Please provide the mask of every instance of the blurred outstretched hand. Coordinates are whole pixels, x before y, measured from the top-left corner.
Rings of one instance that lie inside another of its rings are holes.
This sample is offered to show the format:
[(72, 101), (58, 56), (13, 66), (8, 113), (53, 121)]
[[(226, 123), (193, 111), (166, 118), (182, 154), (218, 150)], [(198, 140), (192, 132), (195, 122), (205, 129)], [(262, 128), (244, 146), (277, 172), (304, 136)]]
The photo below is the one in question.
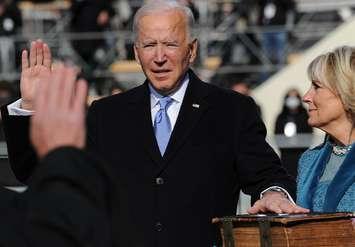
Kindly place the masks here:
[(30, 136), (39, 158), (43, 158), (47, 153), (56, 148), (64, 146), (70, 146), (78, 148), (83, 148), (85, 144), (85, 138), (86, 134), (85, 127), (85, 120), (87, 92), (87, 83), (83, 80), (77, 80), (77, 69), (72, 67), (67, 67), (62, 64), (55, 66), (49, 75), (42, 77), (40, 75), (35, 95), (33, 99), (33, 109), (35, 112), (31, 119)]

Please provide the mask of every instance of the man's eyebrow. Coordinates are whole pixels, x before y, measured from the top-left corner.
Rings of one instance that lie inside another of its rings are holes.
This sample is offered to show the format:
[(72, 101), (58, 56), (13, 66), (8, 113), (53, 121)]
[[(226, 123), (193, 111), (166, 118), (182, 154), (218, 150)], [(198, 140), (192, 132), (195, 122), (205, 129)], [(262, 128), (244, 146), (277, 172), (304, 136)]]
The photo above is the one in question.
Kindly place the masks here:
[(152, 43), (157, 43), (157, 41), (149, 39), (150, 40), (144, 40), (139, 43), (145, 44)]
[(153, 44), (157, 44), (157, 41), (150, 39), (146, 39), (148, 40), (142, 40), (136, 43), (140, 46), (149, 45)]

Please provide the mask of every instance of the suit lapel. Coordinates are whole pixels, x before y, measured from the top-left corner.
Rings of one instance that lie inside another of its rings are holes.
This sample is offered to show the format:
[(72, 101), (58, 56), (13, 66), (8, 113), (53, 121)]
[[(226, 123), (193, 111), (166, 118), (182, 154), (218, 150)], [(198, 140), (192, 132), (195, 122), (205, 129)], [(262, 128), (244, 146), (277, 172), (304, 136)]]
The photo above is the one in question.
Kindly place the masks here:
[(163, 159), (162, 159), (156, 140), (154, 133), (154, 129), (153, 129), (151, 116), (150, 97), (149, 89), (146, 81), (137, 92), (135, 96), (132, 99), (133, 106), (138, 114), (132, 114), (138, 116), (138, 117), (134, 124), (137, 126), (133, 129), (140, 133), (141, 138), (144, 148), (155, 163), (160, 167), (162, 166)]
[(144, 148), (155, 163), (163, 170), (169, 162), (171, 160), (188, 137), (192, 130), (196, 125), (203, 114), (208, 108), (208, 104), (204, 99), (208, 93), (207, 88), (201, 80), (190, 70), (189, 73), (190, 79), (180, 110), (178, 117), (165, 153), (163, 158), (160, 153), (154, 133), (154, 129), (152, 125), (150, 101), (150, 95), (147, 81), (145, 82), (132, 98), (132, 104), (136, 111), (138, 116), (135, 129), (140, 132)]
[(189, 71), (190, 80), (181, 106), (179, 114), (168, 145), (164, 157), (164, 168), (168, 163), (172, 159), (179, 149), (187, 139), (191, 131), (196, 125), (201, 117), (208, 107), (207, 103), (204, 99), (207, 95), (207, 88), (202, 81), (198, 79), (196, 75), (191, 71)]

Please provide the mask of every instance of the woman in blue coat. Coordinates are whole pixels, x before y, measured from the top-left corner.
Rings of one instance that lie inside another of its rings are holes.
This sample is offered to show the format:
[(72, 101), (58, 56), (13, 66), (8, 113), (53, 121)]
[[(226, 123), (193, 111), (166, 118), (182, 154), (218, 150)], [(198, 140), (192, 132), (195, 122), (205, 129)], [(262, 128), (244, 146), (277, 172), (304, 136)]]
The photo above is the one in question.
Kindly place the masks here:
[(350, 211), (355, 212), (355, 134), (354, 126), (355, 115), (355, 47), (342, 46), (333, 51), (319, 56), (312, 61), (308, 68), (308, 74), (311, 81), (311, 87), (302, 99), (308, 106), (308, 124), (321, 130), (326, 133), (325, 141), (320, 145), (312, 149), (306, 151), (301, 157), (299, 162), (298, 175), (297, 202), (300, 206), (308, 208), (316, 212), (331, 212)]

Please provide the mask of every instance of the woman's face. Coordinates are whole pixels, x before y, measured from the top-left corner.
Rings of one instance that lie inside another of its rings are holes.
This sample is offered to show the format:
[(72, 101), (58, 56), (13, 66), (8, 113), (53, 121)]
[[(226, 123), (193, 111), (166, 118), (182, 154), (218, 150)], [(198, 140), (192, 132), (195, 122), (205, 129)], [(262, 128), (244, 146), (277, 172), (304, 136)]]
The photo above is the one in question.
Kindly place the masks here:
[(319, 128), (327, 132), (331, 131), (335, 128), (338, 128), (348, 121), (346, 112), (342, 103), (339, 97), (332, 91), (327, 87), (320, 82), (316, 81), (312, 81), (311, 87), (306, 93), (303, 97), (303, 101), (308, 105), (308, 123), (310, 126)]

